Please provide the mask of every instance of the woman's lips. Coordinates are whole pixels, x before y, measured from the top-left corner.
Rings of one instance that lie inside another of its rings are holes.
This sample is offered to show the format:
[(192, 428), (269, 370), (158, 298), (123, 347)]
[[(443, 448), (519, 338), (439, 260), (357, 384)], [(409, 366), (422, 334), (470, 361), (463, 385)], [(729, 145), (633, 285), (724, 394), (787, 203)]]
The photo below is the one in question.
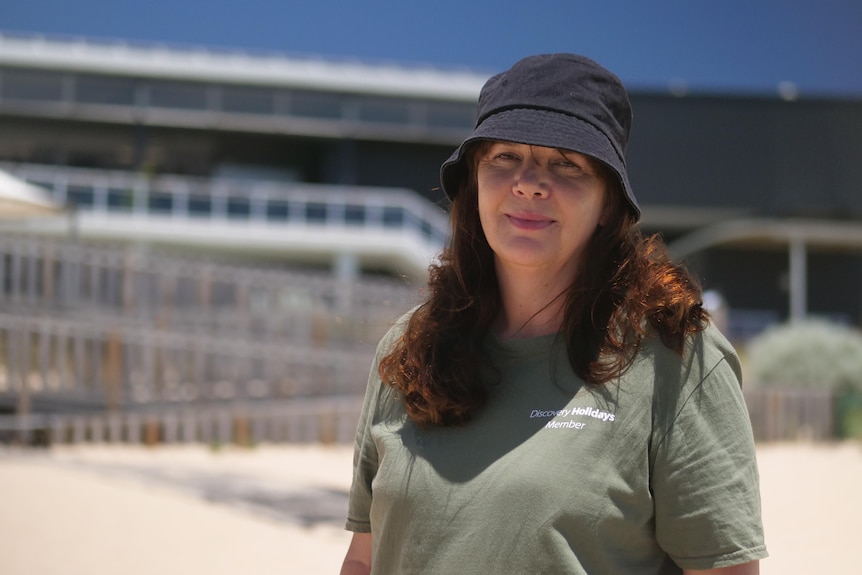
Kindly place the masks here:
[(529, 214), (508, 214), (507, 217), (512, 225), (518, 228), (528, 230), (540, 230), (550, 226), (553, 222), (553, 220), (542, 216)]

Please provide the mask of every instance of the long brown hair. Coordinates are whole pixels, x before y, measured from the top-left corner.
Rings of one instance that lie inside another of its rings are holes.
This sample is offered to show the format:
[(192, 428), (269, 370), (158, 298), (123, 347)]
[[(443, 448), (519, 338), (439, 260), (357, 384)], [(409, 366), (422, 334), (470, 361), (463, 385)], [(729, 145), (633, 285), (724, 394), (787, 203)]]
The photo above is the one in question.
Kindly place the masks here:
[[(482, 343), (501, 306), (492, 252), (479, 223), (476, 166), (486, 144), (480, 143), (468, 151), (467, 175), (450, 208), (451, 241), (440, 256), (440, 262), (430, 267), (428, 299), (410, 316), (404, 334), (379, 364), (379, 376), (401, 394), (410, 418), (419, 425), (459, 425), (467, 422), (487, 401), (489, 380), (495, 369), (481, 353)], [(565, 295), (563, 328), (569, 360), (575, 373), (590, 385), (599, 386), (622, 375), (633, 362), (644, 337), (655, 333), (667, 347), (681, 354), (686, 336), (704, 328), (709, 318), (701, 304), (701, 288), (684, 267), (671, 261), (659, 236), (644, 237), (625, 201), (614, 173), (597, 161), (608, 190), (607, 223), (598, 227), (586, 247), (583, 266)]]

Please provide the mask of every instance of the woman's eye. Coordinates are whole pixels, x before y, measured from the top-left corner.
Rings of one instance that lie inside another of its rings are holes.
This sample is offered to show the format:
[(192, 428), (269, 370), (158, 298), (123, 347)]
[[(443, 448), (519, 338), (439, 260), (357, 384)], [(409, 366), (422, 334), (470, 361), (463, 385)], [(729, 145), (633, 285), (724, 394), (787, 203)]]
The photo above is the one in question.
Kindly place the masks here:
[(561, 160), (555, 163), (557, 166), (568, 170), (581, 170), (580, 166), (571, 161), (565, 160)]
[(497, 159), (504, 160), (516, 160), (517, 156), (513, 153), (509, 152), (501, 152), (493, 156)]

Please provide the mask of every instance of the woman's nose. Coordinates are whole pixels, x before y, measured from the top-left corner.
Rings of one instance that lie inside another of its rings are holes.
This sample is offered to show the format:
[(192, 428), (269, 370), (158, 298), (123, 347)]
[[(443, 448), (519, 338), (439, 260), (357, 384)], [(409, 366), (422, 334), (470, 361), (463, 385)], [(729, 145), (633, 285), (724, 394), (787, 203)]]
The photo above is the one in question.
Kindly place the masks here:
[(548, 191), (546, 178), (543, 174), (540, 166), (534, 162), (527, 162), (518, 173), (512, 189), (515, 194), (530, 197), (542, 197), (546, 195)]

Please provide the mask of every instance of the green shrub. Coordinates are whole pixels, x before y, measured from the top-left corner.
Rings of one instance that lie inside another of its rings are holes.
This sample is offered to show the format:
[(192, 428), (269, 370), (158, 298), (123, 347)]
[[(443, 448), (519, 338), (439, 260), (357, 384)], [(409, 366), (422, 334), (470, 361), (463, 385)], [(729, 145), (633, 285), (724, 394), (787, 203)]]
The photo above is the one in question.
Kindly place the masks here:
[(798, 387), (814, 387), (837, 391), (852, 390), (862, 391), (862, 333), (844, 326), (823, 321), (805, 320), (782, 325), (769, 329), (749, 342), (746, 348), (746, 363), (752, 383)]

